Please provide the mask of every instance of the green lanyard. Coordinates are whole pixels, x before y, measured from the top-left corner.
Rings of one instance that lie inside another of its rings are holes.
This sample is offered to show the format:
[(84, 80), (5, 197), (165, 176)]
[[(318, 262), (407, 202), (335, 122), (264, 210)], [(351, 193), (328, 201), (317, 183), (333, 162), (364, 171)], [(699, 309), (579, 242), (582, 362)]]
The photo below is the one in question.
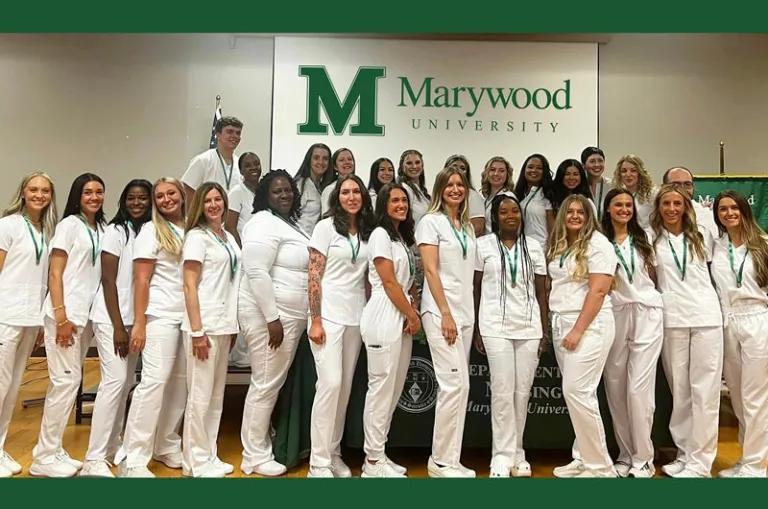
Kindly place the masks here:
[(295, 222), (290, 221), (279, 214), (273, 211), (271, 211), (272, 214), (279, 219), (295, 230), (308, 240), (309, 240), (309, 236), (294, 223)]
[(229, 172), (228, 172), (224, 161), (217, 147), (216, 152), (220, 161), (224, 175), (226, 183), (226, 190), (229, 191), (232, 177), (234, 162), (234, 156), (229, 168)]
[(685, 280), (687, 265), (688, 243), (686, 238), (683, 239), (683, 261), (681, 266), (678, 256), (670, 239), (668, 237), (668, 243), (673, 255), (674, 260), (681, 275), (681, 281)]
[(347, 239), (351, 248), (352, 258), (351, 260), (352, 264), (356, 264), (359, 253), (361, 246), (361, 242), (358, 236), (358, 240), (357, 247), (355, 247), (353, 241), (352, 236), (348, 236)]
[(747, 257), (749, 253), (749, 249), (747, 248), (739, 269), (738, 272), (735, 269), (734, 260), (733, 245), (731, 240), (729, 236), (728, 245), (730, 267), (733, 273), (736, 277), (737, 288), (741, 288), (743, 279), (743, 275), (744, 267)]
[(171, 230), (178, 239), (180, 241), (183, 243), (183, 239), (181, 235), (176, 228), (176, 226), (172, 223), (169, 221), (168, 220), (168, 224)]
[(460, 236), (454, 225), (454, 223), (448, 215), (444, 213), (445, 216), (448, 220), (455, 237), (459, 242), (461, 246), (463, 255), (463, 259), (467, 260), (468, 243), (467, 234), (463, 225), (461, 230), (462, 236)]
[(628, 266), (618, 245), (615, 240), (613, 242), (614, 249), (621, 264), (624, 269), (628, 279), (629, 283), (632, 284), (633, 282), (635, 270), (635, 251), (632, 234), (630, 234), (628, 238), (630, 249), (630, 253), (631, 271)]
[(229, 244), (230, 243), (223, 241), (217, 234), (211, 233), (217, 241), (227, 252), (229, 258), (230, 272), (230, 281), (234, 280), (237, 272), (237, 265), (238, 263), (236, 254)]
[(600, 183), (600, 192), (597, 205), (597, 216), (598, 220), (601, 219), (602, 209), (603, 196), (604, 188), (604, 181), (602, 177), (599, 178), (601, 178)]
[(40, 235), (40, 245), (37, 241), (37, 237), (34, 232), (31, 224), (27, 216), (23, 216), (34, 245), (36, 258), (36, 265), (39, 265), (40, 263), (45, 245), (45, 239), (44, 230)]
[(566, 258), (568, 257), (570, 253), (572, 248), (570, 247), (561, 255), (559, 264), (561, 269), (562, 268), (563, 268)]
[(94, 240), (94, 236), (93, 231), (90, 227), (85, 219), (81, 216), (77, 216), (82, 222), (85, 226), (89, 235), (90, 240), (92, 245), (92, 265), (95, 266), (97, 258), (100, 253), (101, 249), (100, 244), (100, 237), (98, 225), (96, 227), (96, 235)]
[(514, 264), (513, 262), (511, 256), (510, 258), (509, 249), (505, 246), (504, 250), (507, 262), (510, 269), (510, 274), (511, 284), (512, 288), (516, 288), (517, 270), (519, 254), (519, 243), (516, 242), (514, 248)]
[(414, 256), (410, 249), (406, 247), (404, 243), (402, 243), (407, 255), (409, 266), (409, 271), (410, 277), (413, 277), (415, 272), (415, 263)]
[(536, 187), (536, 190), (532, 193), (524, 206), (523, 211), (523, 217), (525, 218), (527, 215), (527, 209), (531, 202), (535, 197), (539, 191), (541, 187)]

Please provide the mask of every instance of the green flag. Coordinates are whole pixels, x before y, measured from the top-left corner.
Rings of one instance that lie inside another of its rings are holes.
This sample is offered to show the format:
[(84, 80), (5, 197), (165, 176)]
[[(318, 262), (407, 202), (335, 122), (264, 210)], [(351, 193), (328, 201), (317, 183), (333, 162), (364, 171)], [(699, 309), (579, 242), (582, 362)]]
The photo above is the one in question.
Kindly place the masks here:
[(694, 177), (695, 183), (695, 199), (702, 201), (713, 201), (719, 192), (726, 189), (730, 189), (738, 192), (744, 196), (750, 204), (755, 215), (757, 222), (764, 231), (768, 231), (768, 176), (760, 175), (698, 175)]

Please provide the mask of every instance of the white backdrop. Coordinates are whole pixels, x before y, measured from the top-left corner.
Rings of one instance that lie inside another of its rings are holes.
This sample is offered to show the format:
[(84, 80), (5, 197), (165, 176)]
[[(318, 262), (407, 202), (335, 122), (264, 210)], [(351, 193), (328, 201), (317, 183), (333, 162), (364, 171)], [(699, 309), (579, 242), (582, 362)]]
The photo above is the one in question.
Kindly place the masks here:
[(347, 146), (355, 155), (358, 173), (367, 181), (370, 164), (378, 157), (387, 156), (397, 165), (399, 154), (410, 147), (423, 152), (429, 185), (447, 157), (458, 152), (469, 158), (476, 186), (486, 160), (499, 154), (509, 159), (517, 174), (525, 156), (535, 152), (545, 153), (554, 169), (564, 158), (577, 157), (585, 146), (597, 144), (598, 106), (598, 44), (584, 43), (533, 43), (398, 41), (275, 37), (271, 167), (296, 171), (308, 146), (320, 141), (335, 149)]

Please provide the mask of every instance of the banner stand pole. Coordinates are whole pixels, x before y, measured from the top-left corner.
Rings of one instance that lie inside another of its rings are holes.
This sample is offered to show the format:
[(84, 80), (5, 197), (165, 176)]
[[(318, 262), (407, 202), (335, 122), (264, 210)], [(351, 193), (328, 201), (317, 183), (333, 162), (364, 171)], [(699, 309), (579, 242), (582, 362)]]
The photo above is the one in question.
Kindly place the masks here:
[(724, 142), (720, 141), (719, 145), (720, 163), (719, 174), (721, 175), (725, 175), (725, 168), (724, 161), (725, 163), (724, 150)]

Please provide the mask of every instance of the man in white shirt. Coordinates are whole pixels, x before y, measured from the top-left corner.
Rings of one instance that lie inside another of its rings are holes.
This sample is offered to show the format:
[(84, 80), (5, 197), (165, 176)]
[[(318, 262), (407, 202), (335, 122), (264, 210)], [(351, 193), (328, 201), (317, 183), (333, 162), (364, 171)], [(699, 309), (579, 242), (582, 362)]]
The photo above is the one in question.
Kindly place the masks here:
[(238, 166), (238, 157), (234, 153), (241, 140), (243, 123), (235, 117), (227, 116), (220, 119), (216, 126), (216, 138), (217, 146), (206, 151), (192, 158), (186, 171), (181, 178), (185, 188), (186, 196), (186, 203), (189, 205), (194, 197), (195, 191), (203, 182), (214, 181), (222, 185), (227, 192), (241, 181), (240, 173), (234, 169)]
[(713, 213), (711, 209), (712, 204), (709, 200), (702, 205), (695, 197), (695, 188), (691, 171), (684, 167), (678, 166), (673, 167), (666, 171), (663, 177), (663, 184), (674, 183), (682, 185), (687, 192), (692, 200), (693, 207), (696, 213), (697, 222), (703, 226), (709, 231), (713, 238), (717, 238), (719, 234), (718, 229), (715, 223)]

